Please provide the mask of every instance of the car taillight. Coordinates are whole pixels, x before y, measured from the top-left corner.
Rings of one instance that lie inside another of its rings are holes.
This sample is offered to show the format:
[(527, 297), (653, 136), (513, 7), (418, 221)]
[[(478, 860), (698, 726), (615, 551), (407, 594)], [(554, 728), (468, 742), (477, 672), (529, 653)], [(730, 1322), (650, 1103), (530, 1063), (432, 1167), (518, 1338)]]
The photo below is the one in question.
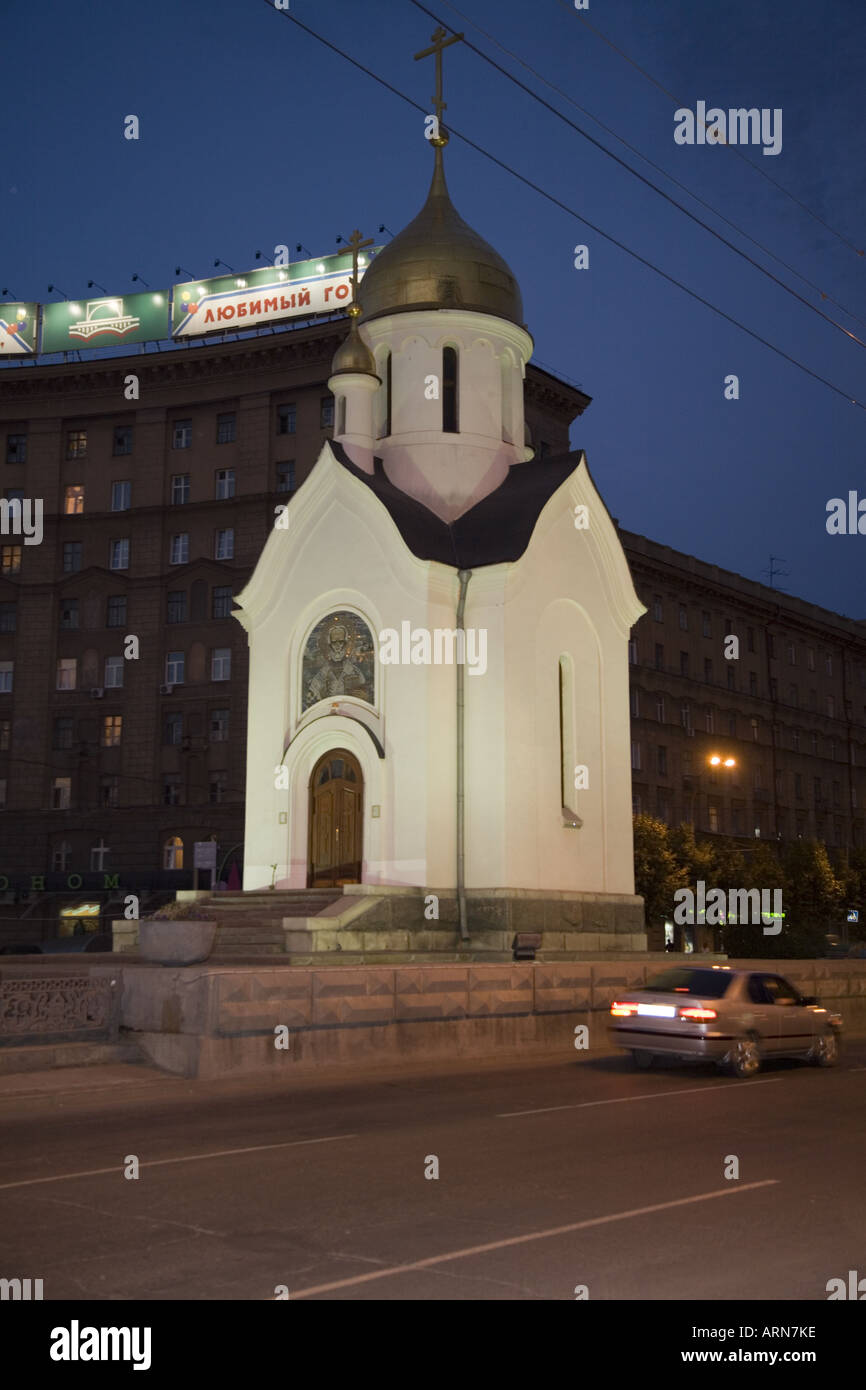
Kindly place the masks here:
[(717, 1012), (712, 1009), (693, 1007), (687, 1007), (679, 1009), (679, 1014), (680, 1018), (698, 1022), (710, 1021), (717, 1018)]
[(622, 1017), (629, 1017), (637, 1014), (638, 1008), (637, 1003), (614, 1001), (611, 1005), (610, 1010), (611, 1016)]

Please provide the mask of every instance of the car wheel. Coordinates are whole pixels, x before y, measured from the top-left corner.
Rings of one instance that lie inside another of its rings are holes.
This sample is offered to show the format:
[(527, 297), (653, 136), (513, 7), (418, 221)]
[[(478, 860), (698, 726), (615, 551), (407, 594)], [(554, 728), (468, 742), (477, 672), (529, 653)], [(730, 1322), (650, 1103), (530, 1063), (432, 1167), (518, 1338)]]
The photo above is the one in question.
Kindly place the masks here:
[(653, 1053), (644, 1049), (632, 1049), (632, 1059), (635, 1067), (642, 1070), (650, 1068), (653, 1062)]
[(747, 1035), (737, 1041), (730, 1055), (730, 1064), (731, 1070), (735, 1076), (744, 1079), (752, 1077), (759, 1071), (761, 1063), (760, 1052), (757, 1041), (753, 1035)]
[(828, 1067), (838, 1064), (840, 1053), (839, 1039), (836, 1030), (831, 1028), (827, 1030), (817, 1038), (808, 1056), (810, 1061), (815, 1065)]

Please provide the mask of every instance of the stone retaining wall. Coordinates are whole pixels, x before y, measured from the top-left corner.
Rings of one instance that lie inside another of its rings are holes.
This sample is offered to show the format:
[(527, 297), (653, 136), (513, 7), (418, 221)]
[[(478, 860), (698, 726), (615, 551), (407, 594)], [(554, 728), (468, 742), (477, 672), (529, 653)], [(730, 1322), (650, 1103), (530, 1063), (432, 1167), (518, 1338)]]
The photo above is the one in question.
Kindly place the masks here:
[[(589, 1027), (590, 1051), (607, 1049), (606, 1023), (611, 1000), (674, 962), (669, 955), (660, 959), (500, 964), (315, 967), (203, 965), (177, 969), (118, 963), (122, 979), (121, 1025), (156, 1064), (177, 1075), (208, 1077), (278, 1068), (427, 1056), (443, 1058), (506, 1055), (531, 1049), (572, 1048), (576, 1024)], [(799, 989), (842, 1013), (847, 1032), (866, 1032), (866, 960), (728, 962), (786, 975)], [(289, 1049), (275, 1047), (275, 1029), (288, 1028)]]

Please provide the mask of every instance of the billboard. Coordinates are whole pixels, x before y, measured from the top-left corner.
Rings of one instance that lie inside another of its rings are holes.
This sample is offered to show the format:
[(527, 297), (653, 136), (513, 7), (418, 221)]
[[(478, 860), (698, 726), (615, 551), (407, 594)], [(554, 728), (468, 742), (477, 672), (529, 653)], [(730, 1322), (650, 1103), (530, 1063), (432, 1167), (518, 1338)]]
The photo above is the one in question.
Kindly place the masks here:
[(23, 355), (35, 353), (38, 307), (37, 303), (4, 303), (0, 304), (0, 354), (9, 355)]
[(85, 347), (100, 347), (141, 343), (167, 337), (169, 297), (167, 292), (161, 291), (88, 300), (46, 304), (43, 308), (41, 347), (43, 353), (67, 351)]
[[(186, 283), (175, 287), (173, 297), (173, 338), (178, 339), (231, 329), (246, 329), (293, 317), (304, 317), (346, 308), (351, 301), (352, 256), (345, 253), (278, 267), (269, 267), (239, 275)], [(359, 262), (359, 282), (364, 274)]]

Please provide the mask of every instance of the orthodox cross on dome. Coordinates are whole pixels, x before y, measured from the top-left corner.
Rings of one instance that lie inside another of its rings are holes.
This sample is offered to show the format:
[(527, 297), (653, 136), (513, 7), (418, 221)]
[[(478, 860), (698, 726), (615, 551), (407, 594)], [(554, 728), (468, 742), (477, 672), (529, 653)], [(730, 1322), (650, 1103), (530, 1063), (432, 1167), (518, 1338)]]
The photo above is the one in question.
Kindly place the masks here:
[(443, 125), (442, 114), (448, 104), (443, 101), (442, 67), (442, 53), (445, 48), (463, 39), (463, 33), (446, 38), (446, 30), (440, 26), (432, 36), (432, 46), (414, 55), (416, 61), (435, 54), (436, 64), (436, 91), (433, 97), (433, 103), (437, 119), (437, 134), (431, 137), (431, 142), (434, 146), (443, 147), (448, 141), (448, 134)]
[(361, 230), (355, 229), (348, 240), (348, 245), (352, 251), (352, 302), (347, 311), (352, 318), (356, 317), (361, 313), (361, 309), (357, 302), (358, 290), (358, 270), (359, 252), (366, 247), (373, 245), (373, 237), (363, 241)]

